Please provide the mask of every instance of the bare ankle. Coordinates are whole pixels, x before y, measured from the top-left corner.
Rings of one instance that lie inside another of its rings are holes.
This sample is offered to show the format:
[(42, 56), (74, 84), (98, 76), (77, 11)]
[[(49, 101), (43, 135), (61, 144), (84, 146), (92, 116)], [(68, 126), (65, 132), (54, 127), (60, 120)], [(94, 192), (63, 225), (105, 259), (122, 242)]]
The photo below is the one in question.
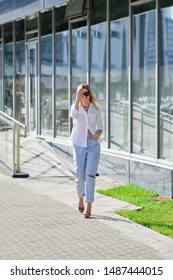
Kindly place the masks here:
[(87, 202), (87, 207), (86, 211), (89, 212), (91, 212), (92, 205), (93, 204), (89, 202), (88, 204)]
[(79, 198), (79, 206), (82, 207), (84, 206), (84, 199), (83, 198)]
[(87, 207), (85, 212), (84, 215), (85, 218), (90, 218), (91, 213), (92, 203), (87, 203)]

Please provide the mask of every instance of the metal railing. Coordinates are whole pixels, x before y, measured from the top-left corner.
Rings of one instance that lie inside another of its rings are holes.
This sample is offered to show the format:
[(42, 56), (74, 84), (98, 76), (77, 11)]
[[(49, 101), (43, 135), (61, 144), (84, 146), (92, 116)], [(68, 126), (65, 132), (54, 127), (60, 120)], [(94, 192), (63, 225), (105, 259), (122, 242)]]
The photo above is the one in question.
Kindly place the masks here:
[(27, 131), (26, 126), (14, 119), (8, 115), (1, 111), (0, 112), (0, 163), (6, 167), (12, 174), (13, 177), (25, 177), (25, 178), (29, 176), (27, 173), (21, 172), (20, 167), (20, 138), (21, 136), (26, 137), (27, 135)]
[[(141, 104), (133, 102), (133, 114), (132, 118), (133, 124), (133, 153), (150, 156), (155, 159), (156, 153), (156, 141), (157, 131), (156, 124), (157, 118), (156, 111), (156, 107), (155, 103), (151, 104)], [(110, 139), (112, 147), (116, 146), (120, 150), (125, 151), (129, 151), (129, 141), (130, 143), (129, 134), (129, 102), (125, 100), (118, 101), (111, 101), (111, 117), (110, 130), (111, 137)], [(173, 159), (173, 151), (172, 147), (173, 139), (173, 111), (168, 113), (165, 112), (161, 106), (159, 114), (159, 154), (159, 159)], [(106, 115), (106, 110), (104, 102), (99, 102), (102, 111), (105, 117)], [(106, 121), (106, 117), (102, 120), (105, 121), (104, 127), (107, 127)]]

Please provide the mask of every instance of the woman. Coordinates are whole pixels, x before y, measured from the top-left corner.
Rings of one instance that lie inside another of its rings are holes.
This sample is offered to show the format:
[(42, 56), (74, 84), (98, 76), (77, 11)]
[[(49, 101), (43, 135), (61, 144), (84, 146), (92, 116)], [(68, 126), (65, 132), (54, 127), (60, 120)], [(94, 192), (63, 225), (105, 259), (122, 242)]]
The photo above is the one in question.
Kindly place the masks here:
[[(70, 116), (73, 120), (73, 127), (72, 132), (70, 138), (73, 144), (73, 157), (76, 175), (76, 183), (77, 193), (79, 198), (78, 207), (79, 210), (82, 214), (84, 211), (84, 217), (89, 218), (91, 214), (91, 207), (94, 200), (95, 182), (95, 176), (97, 172), (100, 155), (100, 137), (103, 131), (102, 118), (100, 109), (97, 104), (94, 96), (88, 84), (80, 84), (77, 89), (76, 95), (76, 99), (74, 103), (71, 108)], [(86, 211), (84, 207), (84, 197), (87, 204)]]

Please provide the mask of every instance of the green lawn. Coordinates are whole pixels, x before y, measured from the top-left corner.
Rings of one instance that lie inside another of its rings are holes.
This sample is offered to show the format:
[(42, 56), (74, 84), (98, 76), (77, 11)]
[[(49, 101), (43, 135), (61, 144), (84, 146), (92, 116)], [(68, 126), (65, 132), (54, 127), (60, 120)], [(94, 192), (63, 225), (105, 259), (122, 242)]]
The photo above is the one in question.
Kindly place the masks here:
[(173, 199), (160, 198), (157, 193), (142, 189), (134, 185), (120, 186), (112, 189), (102, 190), (96, 190), (100, 193), (121, 200), (128, 202), (137, 206), (142, 206), (141, 210), (123, 210), (116, 213), (120, 215), (142, 225), (167, 236), (173, 239)]

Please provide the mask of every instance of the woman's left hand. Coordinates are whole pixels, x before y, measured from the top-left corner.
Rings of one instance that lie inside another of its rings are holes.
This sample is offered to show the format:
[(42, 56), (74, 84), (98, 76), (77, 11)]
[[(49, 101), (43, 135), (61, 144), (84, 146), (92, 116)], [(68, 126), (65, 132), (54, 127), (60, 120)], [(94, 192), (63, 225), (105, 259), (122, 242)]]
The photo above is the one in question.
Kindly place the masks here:
[(98, 141), (98, 140), (100, 136), (97, 132), (96, 134), (93, 135), (92, 138), (93, 139), (96, 141)]

